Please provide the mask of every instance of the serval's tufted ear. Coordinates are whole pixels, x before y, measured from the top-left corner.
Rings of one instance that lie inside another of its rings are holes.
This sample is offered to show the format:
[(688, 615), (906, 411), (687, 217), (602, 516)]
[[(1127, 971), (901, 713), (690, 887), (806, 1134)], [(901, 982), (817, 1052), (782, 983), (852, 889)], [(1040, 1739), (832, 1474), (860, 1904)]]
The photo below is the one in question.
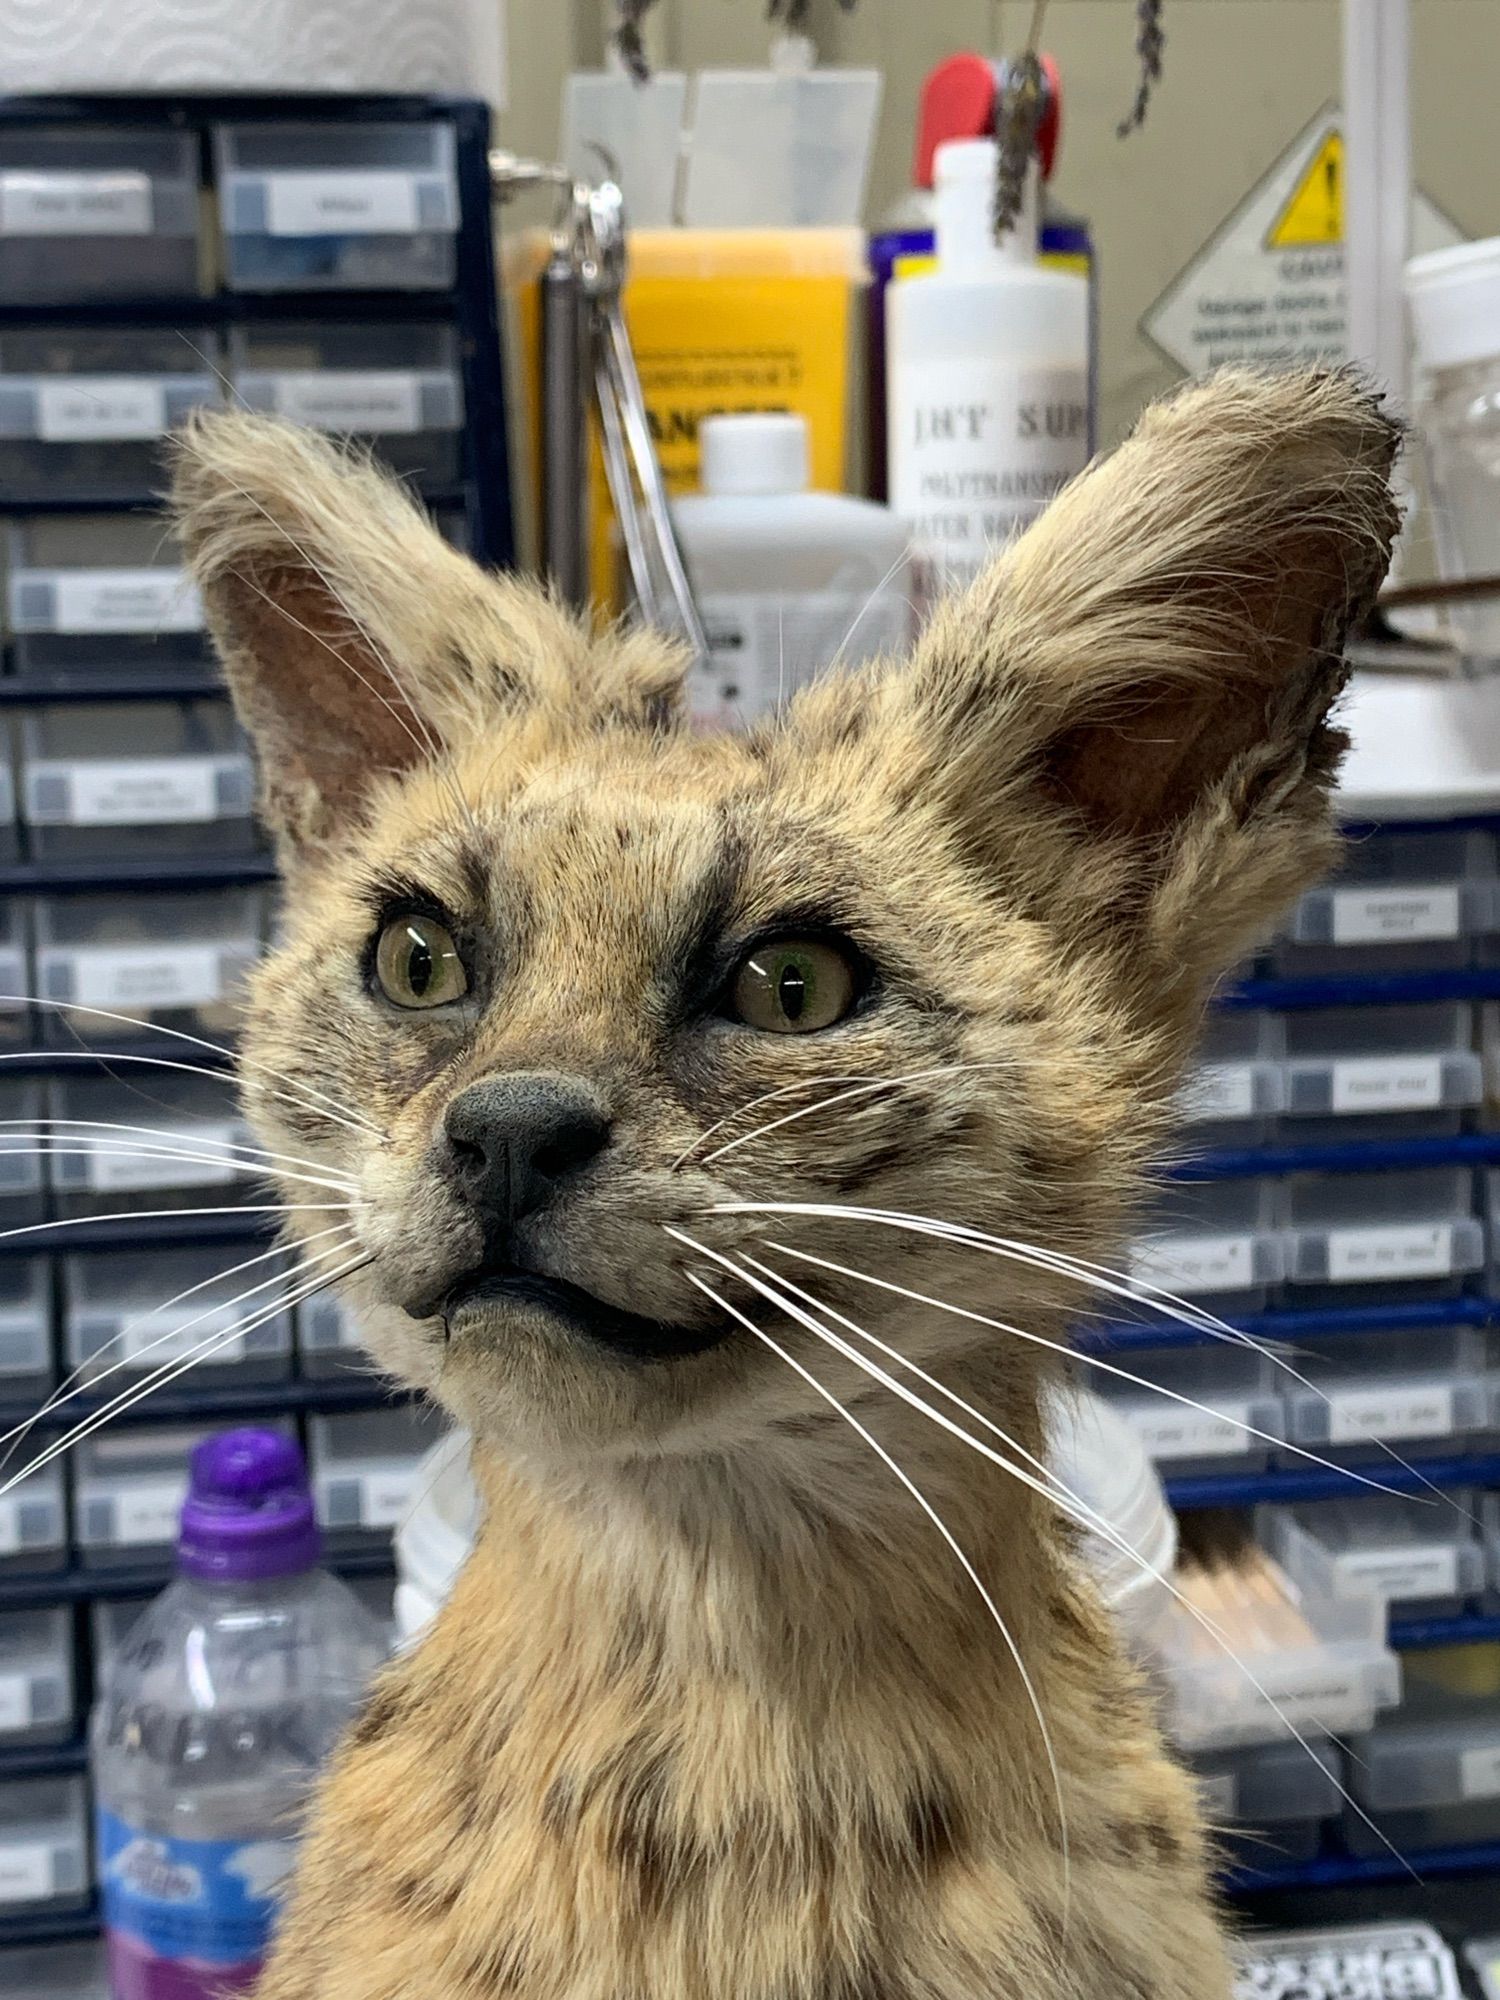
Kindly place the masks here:
[[(1147, 411), (1130, 438), (1069, 485), (1030, 530), (1002, 551), (970, 589), (937, 610), (907, 671), (870, 690), (877, 737), (904, 738), (901, 760), (922, 773), (944, 817), (982, 870), (997, 871), (1058, 915), (1084, 881), (1115, 883), (1108, 914), (1159, 940), (1192, 918), (1197, 929), (1171, 943), (1202, 962), (1227, 961), (1328, 856), (1328, 791), (1345, 741), (1328, 716), (1346, 676), (1345, 637), (1374, 600), (1399, 522), (1389, 482), (1400, 431), (1353, 374), (1231, 370), (1185, 388)], [(839, 691), (830, 688), (795, 723), (805, 741), (831, 733)]]
[(323, 847), (356, 820), (375, 780), (468, 747), (501, 717), (525, 707), (544, 709), (561, 730), (617, 724), (657, 727), (675, 715), (683, 662), (668, 646), (644, 640), (596, 640), (560, 606), (531, 585), (484, 571), (445, 542), (404, 488), (368, 460), (301, 427), (237, 412), (197, 417), (178, 440), (173, 500), (178, 529), (239, 714), (259, 749), (263, 811), (288, 862)]

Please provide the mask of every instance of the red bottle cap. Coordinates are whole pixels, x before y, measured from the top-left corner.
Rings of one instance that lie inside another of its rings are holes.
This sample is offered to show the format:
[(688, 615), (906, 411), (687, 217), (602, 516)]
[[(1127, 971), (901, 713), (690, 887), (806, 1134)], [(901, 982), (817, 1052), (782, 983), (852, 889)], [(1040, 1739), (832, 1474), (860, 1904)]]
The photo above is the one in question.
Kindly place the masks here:
[(989, 60), (975, 53), (961, 53), (941, 61), (927, 76), (921, 95), (912, 172), (913, 186), (931, 190), (934, 179), (934, 156), (938, 146), (952, 140), (992, 136), (998, 85), (995, 67)]

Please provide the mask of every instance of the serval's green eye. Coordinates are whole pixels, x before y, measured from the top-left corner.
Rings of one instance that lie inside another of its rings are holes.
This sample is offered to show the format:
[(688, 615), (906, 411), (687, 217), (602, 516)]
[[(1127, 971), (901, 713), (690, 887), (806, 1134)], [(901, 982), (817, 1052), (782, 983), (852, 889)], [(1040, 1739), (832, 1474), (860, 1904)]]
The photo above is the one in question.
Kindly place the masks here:
[(425, 915), (407, 914), (391, 919), (380, 934), (376, 950), (375, 970), (382, 991), (393, 1003), (408, 1009), (432, 1009), (460, 999), (468, 990), (468, 975), (453, 937), (443, 925)]
[(856, 974), (847, 956), (834, 944), (816, 940), (787, 939), (769, 942), (750, 951), (735, 972), (730, 992), (732, 1012), (750, 1027), (776, 1033), (793, 1034), (814, 1032), (834, 1025), (850, 1012), (856, 997)]

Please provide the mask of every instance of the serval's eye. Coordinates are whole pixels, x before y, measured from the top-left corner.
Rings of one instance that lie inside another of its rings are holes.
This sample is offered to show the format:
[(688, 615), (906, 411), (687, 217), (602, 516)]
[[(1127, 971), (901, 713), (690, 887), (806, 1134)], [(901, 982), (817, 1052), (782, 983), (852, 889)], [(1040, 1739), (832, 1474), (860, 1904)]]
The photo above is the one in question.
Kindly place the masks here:
[(376, 946), (375, 971), (382, 992), (396, 1005), (409, 1009), (433, 1009), (463, 998), (469, 987), (468, 973), (453, 937), (443, 925), (426, 915), (404, 914), (387, 921)]
[(849, 1013), (857, 996), (856, 971), (848, 956), (834, 944), (824, 941), (791, 938), (764, 942), (747, 953), (734, 974), (729, 989), (730, 1011), (750, 1027), (774, 1033), (797, 1034), (814, 1032), (834, 1025)]

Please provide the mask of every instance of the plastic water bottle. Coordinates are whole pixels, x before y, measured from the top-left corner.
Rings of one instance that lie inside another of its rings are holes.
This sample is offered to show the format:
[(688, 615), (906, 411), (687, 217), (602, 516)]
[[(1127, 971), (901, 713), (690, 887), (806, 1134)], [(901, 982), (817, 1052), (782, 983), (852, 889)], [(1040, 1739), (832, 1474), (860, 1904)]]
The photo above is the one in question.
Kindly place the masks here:
[(98, 1866), (113, 2000), (200, 2000), (249, 1989), (262, 1966), (277, 1913), (277, 1894), (292, 1864), (299, 1818), (314, 1780), (387, 1648), (379, 1627), (344, 1584), (319, 1567), (321, 1548), (303, 1459), (295, 1442), (277, 1431), (244, 1428), (206, 1439), (194, 1450), (177, 1551), (178, 1576), (132, 1628), (101, 1692), (92, 1723)]

